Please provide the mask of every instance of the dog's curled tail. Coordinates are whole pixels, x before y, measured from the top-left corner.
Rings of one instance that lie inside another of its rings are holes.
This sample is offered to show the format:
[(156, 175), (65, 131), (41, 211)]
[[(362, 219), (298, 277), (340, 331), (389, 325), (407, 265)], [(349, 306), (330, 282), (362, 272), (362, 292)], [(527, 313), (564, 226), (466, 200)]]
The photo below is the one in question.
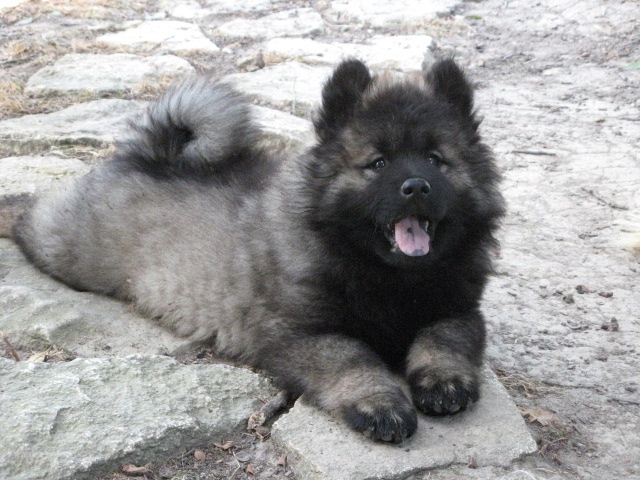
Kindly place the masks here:
[(260, 131), (252, 124), (249, 104), (244, 96), (229, 86), (205, 76), (197, 76), (186, 80), (168, 90), (158, 99), (149, 105), (143, 114), (129, 123), (129, 131), (123, 139), (118, 142), (118, 152), (115, 157), (148, 172), (167, 173), (212, 173), (223, 170), (239, 155), (249, 153)]

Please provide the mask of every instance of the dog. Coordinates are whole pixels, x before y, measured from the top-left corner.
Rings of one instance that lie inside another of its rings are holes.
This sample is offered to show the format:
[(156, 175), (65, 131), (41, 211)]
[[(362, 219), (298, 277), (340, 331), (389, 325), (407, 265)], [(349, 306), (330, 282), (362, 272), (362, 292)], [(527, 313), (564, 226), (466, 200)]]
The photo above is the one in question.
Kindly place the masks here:
[[(348, 59), (339, 64), (322, 89), (322, 103), (314, 119), (317, 142), (303, 154), (294, 156), (268, 148), (251, 118), (249, 102), (231, 86), (206, 76), (192, 78), (168, 90), (129, 126), (130, 134), (119, 142), (115, 155), (67, 188), (45, 195), (14, 225), (13, 236), (28, 259), (40, 269), (76, 289), (102, 293), (133, 303), (138, 310), (183, 336), (212, 343), (220, 354), (267, 371), (282, 388), (341, 418), (354, 429), (380, 441), (400, 442), (417, 429), (417, 409), (431, 416), (458, 412), (479, 399), (479, 376), (485, 342), (485, 326), (479, 303), (491, 268), (490, 255), (504, 207), (499, 174), (491, 149), (481, 140), (471, 83), (453, 59), (438, 60), (428, 71), (406, 75), (388, 73), (372, 74), (360, 60)], [(396, 374), (405, 376), (412, 398), (405, 394)]]

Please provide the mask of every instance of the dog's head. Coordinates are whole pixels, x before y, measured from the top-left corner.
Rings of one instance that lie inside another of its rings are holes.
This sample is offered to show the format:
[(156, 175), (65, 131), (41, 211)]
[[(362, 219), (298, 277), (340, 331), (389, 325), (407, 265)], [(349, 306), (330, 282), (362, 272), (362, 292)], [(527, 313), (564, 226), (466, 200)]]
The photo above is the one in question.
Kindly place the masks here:
[(312, 194), (312, 220), (318, 229), (324, 231), (338, 249), (372, 252), (389, 264), (399, 266), (421, 266), (443, 255), (475, 237), (489, 234), (502, 210), (502, 199), (496, 188), (499, 178), (489, 149), (480, 140), (477, 121), (473, 108), (473, 89), (458, 66), (451, 60), (438, 61), (429, 71), (406, 75), (387, 73), (372, 76), (362, 61), (348, 60), (339, 65), (323, 89), (322, 105), (314, 121), (318, 142), (307, 162), (307, 186)]

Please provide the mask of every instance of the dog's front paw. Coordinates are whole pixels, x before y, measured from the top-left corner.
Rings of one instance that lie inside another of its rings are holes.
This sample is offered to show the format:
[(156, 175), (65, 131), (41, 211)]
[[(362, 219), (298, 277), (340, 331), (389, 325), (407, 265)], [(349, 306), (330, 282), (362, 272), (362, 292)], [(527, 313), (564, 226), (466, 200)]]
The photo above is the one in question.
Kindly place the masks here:
[(414, 407), (398, 388), (398, 392), (382, 393), (376, 394), (358, 401), (345, 409), (345, 417), (351, 428), (375, 440), (398, 443), (415, 432), (417, 425), (417, 414)]
[(414, 402), (417, 407), (423, 412), (428, 415), (442, 415), (455, 413), (465, 409), (469, 405), (479, 399), (479, 387), (478, 382), (475, 378), (469, 377), (457, 377), (449, 379), (434, 379), (432, 375), (414, 375), (409, 381)]

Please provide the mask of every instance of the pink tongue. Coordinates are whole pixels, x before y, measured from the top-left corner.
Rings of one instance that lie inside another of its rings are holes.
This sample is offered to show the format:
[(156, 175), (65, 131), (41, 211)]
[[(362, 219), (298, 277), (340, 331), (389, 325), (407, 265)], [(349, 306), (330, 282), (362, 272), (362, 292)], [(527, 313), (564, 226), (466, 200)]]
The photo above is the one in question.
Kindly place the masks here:
[(413, 216), (404, 219), (395, 224), (395, 237), (397, 245), (403, 253), (409, 256), (419, 256), (426, 255), (429, 251), (430, 236), (419, 226), (418, 217)]

